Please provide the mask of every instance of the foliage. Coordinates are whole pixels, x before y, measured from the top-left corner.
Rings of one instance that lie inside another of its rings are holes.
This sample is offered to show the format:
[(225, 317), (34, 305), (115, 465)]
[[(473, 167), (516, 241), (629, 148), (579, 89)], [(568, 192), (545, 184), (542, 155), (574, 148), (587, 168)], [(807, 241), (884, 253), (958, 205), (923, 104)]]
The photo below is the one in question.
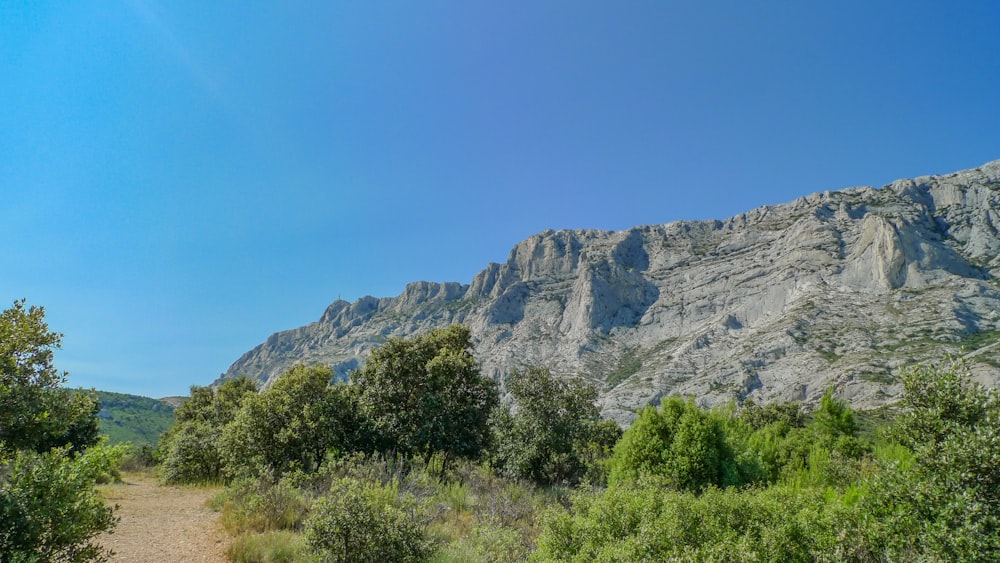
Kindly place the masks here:
[(162, 465), (162, 479), (169, 484), (183, 483), (216, 482), (223, 477), (223, 460), (219, 447), (224, 426), (231, 421), (246, 399), (255, 395), (256, 387), (250, 379), (239, 378), (224, 382), (216, 391), (208, 387), (192, 386), (191, 397), (175, 410), (175, 422), (161, 438), (156, 455)]
[(240, 546), (258, 541), (269, 545), (273, 540), (279, 550), (285, 537), (295, 546), (293, 536), (277, 536), (272, 532), (279, 530), (292, 534), (301, 531), (303, 520), (323, 498), (339, 494), (338, 483), (349, 481), (377, 488), (386, 503), (401, 509), (419, 524), (427, 544), (440, 546), (433, 559), (438, 561), (524, 561), (530, 551), (533, 539), (537, 533), (536, 516), (545, 505), (557, 502), (561, 498), (500, 478), (484, 466), (463, 460), (446, 464), (444, 454), (406, 458), (394, 455), (356, 453), (338, 457), (329, 457), (315, 472), (292, 471), (276, 481), (266, 475), (255, 479), (236, 481), (214, 499), (214, 507), (222, 512), (222, 520), (228, 531), (240, 538)]
[(595, 404), (597, 393), (593, 387), (578, 381), (555, 378), (547, 369), (533, 368), (526, 371), (514, 371), (506, 385), (516, 405), (513, 414), (505, 407), (498, 408), (492, 419), (494, 430), (494, 461), (500, 470), (511, 477), (529, 480), (539, 485), (574, 484), (584, 476), (588, 467), (595, 467), (607, 454), (609, 449), (621, 434), (615, 424), (598, 426), (599, 412)]
[(147, 444), (155, 448), (161, 435), (171, 426), (174, 420), (173, 408), (168, 404), (158, 400), (140, 396), (102, 391), (94, 392), (101, 406), (98, 415), (100, 433), (108, 435), (110, 444), (115, 444), (128, 442), (137, 447)]
[(837, 561), (865, 559), (864, 547), (856, 540), (857, 522), (850, 502), (817, 489), (798, 490), (786, 487), (741, 490), (708, 488), (699, 495), (682, 491), (670, 491), (673, 482), (644, 478), (636, 487), (616, 487), (599, 494), (582, 492), (575, 495), (570, 510), (555, 506), (546, 514), (534, 561), (657, 561), (676, 560), (699, 561)]
[(58, 372), (52, 364), (53, 350), (60, 345), (61, 335), (49, 330), (41, 307), (26, 307), (23, 299), (0, 314), (0, 556), (4, 562), (102, 560), (107, 554), (92, 541), (96, 535), (113, 527), (116, 520), (94, 490), (95, 482), (112, 474), (126, 448), (98, 446), (97, 401), (91, 393), (63, 389), (67, 374)]
[(759, 430), (777, 424), (782, 424), (790, 428), (804, 428), (807, 421), (800, 404), (796, 402), (781, 402), (769, 403), (762, 406), (748, 400), (738, 415), (739, 419), (748, 425), (754, 430)]
[(471, 353), (470, 331), (466, 327), (455, 325), (443, 330), (435, 330), (410, 340), (392, 339), (371, 354), (363, 369), (352, 374), (352, 381), (357, 389), (357, 399), (362, 412), (370, 418), (381, 439), (381, 449), (428, 456), (435, 452), (443, 452), (453, 456), (472, 458), (479, 456), (489, 443), (490, 433), (488, 417), (499, 400), (495, 383), (481, 376), (476, 362)]
[(228, 474), (232, 476), (240, 474), (258, 474), (265, 470), (280, 474), (294, 468), (311, 471), (317, 467), (329, 451), (351, 451), (364, 448), (368, 440), (367, 423), (358, 411), (345, 384), (330, 384), (333, 376), (330, 367), (295, 365), (280, 376), (272, 387), (247, 399), (234, 418), (225, 428), (220, 446)]
[(129, 443), (125, 444), (129, 448), (118, 467), (123, 471), (128, 471), (135, 472), (147, 470), (155, 466), (154, 454), (154, 450), (152, 446), (148, 444), (143, 444), (140, 446), (134, 446)]
[(528, 548), (524, 543), (523, 536), (517, 531), (495, 523), (485, 523), (473, 527), (468, 535), (440, 550), (431, 561), (438, 562), (513, 563), (527, 561), (529, 554)]
[(38, 561), (80, 561), (103, 560), (108, 554), (92, 541), (95, 536), (112, 528), (117, 520), (94, 489), (94, 482), (111, 472), (127, 447), (120, 445), (113, 448), (105, 446), (92, 447), (80, 456), (71, 454), (68, 447), (56, 448), (44, 453), (22, 450), (0, 456), (0, 551), (3, 561), (19, 562)]
[(414, 503), (407, 499), (400, 499), (391, 487), (346, 478), (334, 482), (328, 495), (318, 501), (306, 525), (305, 541), (327, 562), (373, 561), (417, 562), (425, 559), (431, 554), (431, 547)]
[(754, 471), (742, 466), (726, 438), (722, 421), (719, 417), (698, 408), (692, 400), (685, 400), (678, 397), (663, 398), (660, 409), (645, 407), (614, 448), (609, 479), (610, 484), (636, 483), (641, 477), (648, 475), (661, 478), (672, 487), (683, 490), (699, 491), (711, 486), (723, 487), (742, 484), (753, 479)]
[[(832, 390), (828, 390), (821, 399), (820, 406), (815, 412), (805, 415), (797, 403), (777, 403), (761, 407), (751, 404), (743, 408), (735, 418), (750, 431), (743, 439), (744, 455), (754, 455), (761, 479), (773, 483), (783, 479), (805, 485), (845, 485), (857, 478), (863, 456), (868, 453), (859, 435), (859, 428), (853, 411), (843, 402), (833, 396)], [(743, 432), (730, 424), (727, 434), (735, 444)]]
[(901, 376), (905, 392), (901, 405), (902, 413), (888, 434), (912, 454), (883, 461), (881, 471), (870, 480), (863, 505), (868, 519), (867, 538), (891, 559), (994, 561), (1000, 559), (1000, 394), (995, 390), (987, 390), (970, 381), (970, 375), (962, 364), (954, 364), (942, 369), (925, 367), (912, 369)]
[(70, 445), (73, 452), (78, 452), (98, 442), (97, 402), (91, 393), (61, 388), (67, 377), (65, 372), (59, 373), (52, 364), (54, 349), (59, 347), (62, 335), (49, 330), (44, 318), (44, 308), (33, 306), (26, 308), (24, 299), (0, 313), (0, 445), (9, 451), (27, 449), (42, 453), (54, 448)]
[(161, 461), (161, 475), (164, 482), (169, 484), (188, 483), (209, 483), (220, 482), (222, 475), (222, 463), (218, 449), (219, 431), (207, 422), (198, 420), (185, 423), (172, 433), (167, 450)]

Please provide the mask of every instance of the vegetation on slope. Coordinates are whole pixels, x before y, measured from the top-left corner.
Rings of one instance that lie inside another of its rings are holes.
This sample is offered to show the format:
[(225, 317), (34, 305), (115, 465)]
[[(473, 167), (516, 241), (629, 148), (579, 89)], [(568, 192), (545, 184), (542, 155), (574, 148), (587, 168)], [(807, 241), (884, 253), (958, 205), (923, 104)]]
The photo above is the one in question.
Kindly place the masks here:
[(108, 436), (110, 444), (130, 443), (137, 448), (146, 445), (155, 447), (161, 435), (172, 425), (174, 420), (173, 407), (160, 400), (134, 395), (102, 391), (95, 391), (100, 407), (98, 414), (100, 432)]

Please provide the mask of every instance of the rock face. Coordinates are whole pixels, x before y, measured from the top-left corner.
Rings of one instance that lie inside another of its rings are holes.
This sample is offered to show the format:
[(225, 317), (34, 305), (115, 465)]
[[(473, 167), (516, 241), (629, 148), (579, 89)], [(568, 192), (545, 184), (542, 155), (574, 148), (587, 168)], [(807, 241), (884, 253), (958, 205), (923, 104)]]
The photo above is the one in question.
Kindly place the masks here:
[(995, 387), (1000, 378), (1000, 312), (1000, 160), (969, 171), (897, 181), (880, 189), (867, 187), (815, 194), (782, 205), (762, 207), (723, 221), (681, 222), (616, 231), (544, 231), (516, 245), (505, 264), (490, 264), (468, 284), (414, 282), (398, 297), (333, 302), (315, 324), (275, 334), (235, 362), (222, 379), (246, 374), (267, 384), (294, 362), (330, 364), (341, 377), (362, 365), (368, 353), (387, 340), (459, 322), (470, 326), (476, 343), (474, 352), (485, 374), (502, 381), (513, 369), (544, 365), (557, 374), (587, 376), (602, 390), (600, 402), (604, 414), (626, 424), (634, 418), (634, 410), (670, 394), (694, 395), (705, 406), (734, 399), (815, 401), (830, 386), (857, 407), (868, 408), (891, 402), (900, 390), (893, 382), (901, 366), (966, 353), (976, 378)]

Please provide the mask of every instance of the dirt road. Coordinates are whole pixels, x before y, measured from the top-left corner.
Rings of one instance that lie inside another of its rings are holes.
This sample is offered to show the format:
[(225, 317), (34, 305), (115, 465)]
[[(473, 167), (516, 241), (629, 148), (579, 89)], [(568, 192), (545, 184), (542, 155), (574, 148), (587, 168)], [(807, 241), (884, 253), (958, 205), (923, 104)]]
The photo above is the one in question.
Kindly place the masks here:
[(218, 522), (218, 515), (205, 504), (219, 489), (163, 486), (157, 485), (155, 478), (141, 475), (126, 475), (124, 484), (107, 485), (101, 488), (108, 503), (121, 506), (116, 513), (121, 519), (113, 534), (101, 535), (100, 544), (115, 551), (112, 561), (141, 563), (148, 562), (227, 562), (224, 554), (229, 540)]

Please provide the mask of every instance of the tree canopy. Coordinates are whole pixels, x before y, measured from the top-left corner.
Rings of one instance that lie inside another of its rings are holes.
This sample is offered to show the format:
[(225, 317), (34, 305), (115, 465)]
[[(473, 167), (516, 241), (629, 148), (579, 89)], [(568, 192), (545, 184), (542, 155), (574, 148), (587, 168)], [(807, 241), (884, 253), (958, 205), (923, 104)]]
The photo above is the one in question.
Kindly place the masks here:
[(93, 394), (61, 388), (67, 376), (53, 367), (53, 350), (60, 345), (61, 335), (49, 330), (42, 307), (26, 307), (24, 299), (0, 313), (0, 559), (7, 561), (87, 561), (102, 559), (107, 553), (92, 541), (96, 535), (113, 527), (116, 521), (111, 510), (94, 490), (95, 478), (109, 471), (124, 453), (124, 448), (91, 447), (98, 443), (98, 403)]
[(499, 408), (493, 418), (495, 437), (495, 461), (501, 470), (513, 477), (530, 480), (541, 485), (577, 483), (588, 469), (588, 456), (592, 451), (610, 448), (621, 434), (616, 424), (597, 425), (601, 415), (595, 404), (597, 393), (595, 388), (579, 379), (563, 379), (553, 376), (548, 369), (538, 367), (512, 373), (506, 385), (513, 401), (514, 413), (504, 407)]
[(44, 307), (27, 306), (25, 300), (19, 300), (0, 314), (0, 446), (12, 450), (29, 449), (42, 453), (54, 447), (70, 445), (75, 452), (97, 443), (99, 435), (96, 415), (99, 409), (98, 402), (92, 393), (76, 392), (63, 388), (67, 374), (56, 369), (53, 364), (53, 351), (60, 346), (62, 335), (50, 330), (44, 318)]
[(353, 374), (352, 381), (357, 389), (357, 399), (362, 412), (371, 420), (384, 448), (407, 454), (429, 455), (435, 452), (470, 458), (479, 456), (489, 442), (489, 415), (499, 400), (495, 382), (481, 376), (479, 367), (471, 353), (470, 331), (466, 326), (454, 325), (446, 329), (439, 329), (411, 339), (392, 339), (372, 353), (363, 368)]
[(295, 365), (282, 374), (273, 386), (257, 394), (249, 395), (243, 405), (223, 430), (221, 447), (227, 473), (231, 475), (268, 469), (279, 473), (294, 467), (309, 471), (317, 467), (329, 451), (347, 452), (365, 448), (367, 424), (359, 414), (345, 385), (332, 383), (333, 375), (330, 367)]

